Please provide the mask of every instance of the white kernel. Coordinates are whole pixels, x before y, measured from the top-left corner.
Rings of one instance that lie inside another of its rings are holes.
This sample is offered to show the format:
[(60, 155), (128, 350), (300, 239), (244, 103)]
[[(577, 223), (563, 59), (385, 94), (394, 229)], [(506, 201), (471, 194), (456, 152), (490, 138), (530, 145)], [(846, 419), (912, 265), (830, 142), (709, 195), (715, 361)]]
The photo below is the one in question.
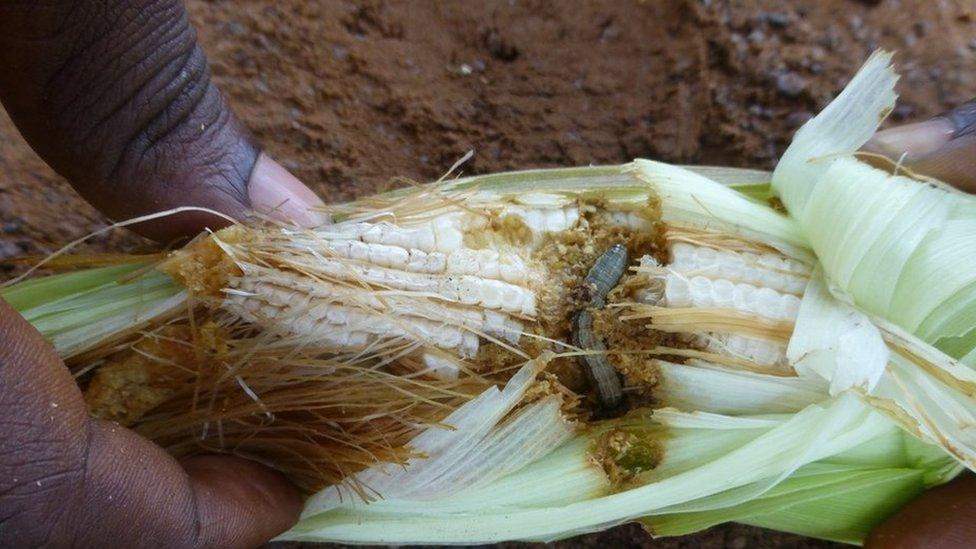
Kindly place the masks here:
[(411, 246), (426, 251), (431, 252), (436, 250), (436, 240), (434, 230), (433, 228), (428, 226), (420, 229), (415, 229), (412, 233), (407, 236)]
[(546, 229), (546, 222), (544, 214), (540, 210), (529, 209), (527, 210), (523, 209), (517, 214), (533, 232), (544, 232)]
[(266, 304), (262, 304), (262, 306), (254, 313), (258, 316), (264, 319), (273, 319), (278, 315), (279, 309), (271, 305)]
[(478, 261), (475, 254), (471, 250), (465, 249), (460, 249), (447, 256), (447, 271), (453, 274), (472, 275), (478, 274), (480, 270)]
[(521, 323), (516, 320), (512, 319), (505, 314), (490, 310), (484, 310), (484, 324), (483, 328), (488, 335), (500, 337), (511, 343), (518, 343), (523, 327)]
[(665, 292), (665, 301), (668, 307), (687, 307), (691, 305), (691, 289), (686, 279), (677, 275), (669, 274), (666, 279)]
[(652, 270), (660, 267), (660, 264), (657, 259), (649, 255), (645, 255), (640, 258), (639, 263), (639, 268), (642, 270)]
[(346, 345), (352, 347), (361, 347), (365, 346), (368, 342), (370, 338), (368, 333), (363, 332), (352, 332), (347, 334)]
[(752, 307), (754, 302), (755, 287), (748, 284), (736, 284), (733, 293), (733, 300), (735, 308), (744, 311), (753, 311)]
[(702, 276), (694, 276), (690, 282), (690, 289), (693, 306), (698, 307), (711, 307), (711, 280)]
[(478, 303), (480, 298), (479, 284), (477, 283), (477, 279), (473, 277), (461, 277), (458, 286), (458, 298), (461, 303), (469, 305), (473, 305)]
[(487, 228), (489, 224), (489, 217), (485, 215), (471, 214), (464, 215), (460, 218), (459, 227), (465, 232), (475, 231)]
[(432, 272), (428, 270), (428, 263), (429, 257), (427, 253), (415, 248), (409, 251), (409, 258), (407, 266), (407, 269), (413, 272)]
[(524, 265), (508, 263), (500, 263), (498, 267), (502, 280), (514, 284), (518, 284), (524, 282)]
[(330, 248), (333, 253), (334, 254), (340, 257), (349, 257), (350, 251), (351, 246), (353, 241), (349, 240), (335, 240), (330, 242)]
[(462, 342), (462, 335), (460, 330), (445, 327), (440, 328), (432, 331), (431, 335), (438, 346), (445, 348), (454, 348), (459, 347)]
[(457, 250), (462, 247), (463, 239), (463, 234), (457, 228), (451, 227), (446, 227), (438, 230), (435, 234), (435, 238), (436, 250), (447, 253)]
[(689, 244), (683, 243), (677, 243), (672, 246), (671, 252), (673, 261), (685, 261), (693, 257), (695, 253), (695, 248)]
[(487, 261), (481, 264), (481, 272), (483, 276), (487, 278), (496, 279), (501, 278), (500, 267), (499, 263), (494, 260), (490, 261)]
[(309, 313), (310, 316), (318, 320), (326, 318), (328, 312), (334, 305), (330, 302), (323, 302), (313, 306), (310, 310)]
[(348, 309), (334, 307), (326, 310), (325, 318), (331, 323), (336, 324), (346, 324), (348, 321)]
[(484, 280), (481, 285), (481, 289), (480, 304), (487, 308), (499, 308), (501, 305), (502, 294), (503, 290), (506, 285), (502, 282), (494, 280)]
[(792, 276), (785, 279), (784, 278), (783, 291), (798, 295), (802, 295), (806, 288), (809, 279), (802, 278), (798, 276)]
[(462, 332), (462, 340), (458, 348), (459, 354), (464, 358), (473, 358), (476, 356), (479, 345), (479, 338), (476, 334), (469, 332)]
[(755, 300), (754, 311), (761, 316), (772, 319), (778, 318), (780, 316), (778, 311), (779, 307), (779, 293), (769, 287), (764, 287), (757, 290), (755, 296)]
[(567, 226), (567, 220), (565, 211), (561, 209), (555, 209), (551, 210), (544, 210), (544, 230), (551, 232), (557, 232), (566, 230)]
[(501, 309), (510, 310), (521, 311), (523, 297), (519, 287), (511, 285), (507, 285), (501, 289), (501, 297), (500, 295)]
[(783, 317), (786, 320), (795, 320), (798, 314), (801, 301), (801, 299), (794, 295), (788, 294), (784, 294), (780, 299)]
[(578, 208), (569, 208), (565, 210), (565, 221), (567, 229), (574, 227), (578, 224), (580, 217), (580, 213)]
[(369, 259), (369, 246), (365, 243), (357, 241), (350, 242), (349, 257), (352, 259), (365, 261)]
[(409, 255), (401, 248), (379, 244), (370, 244), (368, 247), (368, 258), (371, 263), (386, 267), (389, 267), (393, 265), (395, 261), (394, 256), (394, 250), (399, 250), (404, 252), (405, 257)]
[(363, 230), (360, 237), (363, 241), (377, 243), (382, 242), (385, 233), (389, 232), (387, 226), (364, 224)]
[(475, 250), (474, 252), (480, 264), (481, 263), (494, 262), (498, 262), (500, 255), (497, 251), (489, 249), (483, 249), (479, 250)]
[(739, 280), (741, 279), (744, 268), (743, 262), (736, 256), (728, 254), (721, 254), (718, 259), (718, 270), (721, 276), (733, 280)]
[(292, 330), (296, 331), (300, 333), (309, 333), (313, 331), (315, 326), (315, 319), (309, 316), (299, 316), (295, 321), (292, 326)]
[(425, 366), (430, 374), (439, 379), (446, 380), (454, 380), (458, 379), (460, 370), (459, 366), (451, 359), (431, 353), (425, 353), (422, 358)]
[(719, 279), (713, 283), (712, 291), (714, 306), (722, 308), (728, 308), (734, 306), (734, 284), (728, 280), (724, 279)]
[(427, 257), (426, 272), (434, 274), (439, 274), (446, 271), (447, 256), (438, 252), (431, 252)]
[(759, 269), (754, 269), (754, 276), (759, 285), (772, 288), (782, 288), (782, 283), (787, 275), (782, 274), (774, 271)]
[(717, 252), (713, 249), (708, 247), (699, 247), (695, 252), (695, 257), (697, 261), (704, 265), (712, 263), (716, 261), (718, 256)]

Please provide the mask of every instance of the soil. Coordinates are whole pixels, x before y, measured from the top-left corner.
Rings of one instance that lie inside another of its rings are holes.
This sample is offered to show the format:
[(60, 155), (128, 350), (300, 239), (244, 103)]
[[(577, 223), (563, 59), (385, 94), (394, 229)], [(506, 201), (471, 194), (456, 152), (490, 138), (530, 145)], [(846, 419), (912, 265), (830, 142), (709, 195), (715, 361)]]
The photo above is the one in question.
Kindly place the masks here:
[[(889, 123), (922, 120), (976, 95), (976, 5), (970, 0), (779, 1), (765, 0), (618, 0), (557, 2), (501, 0), (452, 2), (416, 1), (188, 1), (216, 79), (234, 107), (272, 155), (329, 201), (345, 200), (386, 187), (398, 176), (420, 181), (437, 178), (470, 148), (476, 152), (467, 173), (482, 173), (521, 168), (625, 162), (639, 156), (674, 162), (771, 168), (795, 129), (836, 94), (875, 47), (897, 49), (901, 100)], [(22, 269), (1, 261), (26, 254), (42, 254), (105, 225), (105, 219), (85, 203), (29, 149), (0, 110), (0, 280)], [(561, 546), (722, 547), (826, 547), (831, 544), (730, 524), (684, 539), (653, 541), (635, 525), (565, 541)], [(88, 250), (121, 251), (148, 247), (141, 238), (121, 232), (94, 239)]]

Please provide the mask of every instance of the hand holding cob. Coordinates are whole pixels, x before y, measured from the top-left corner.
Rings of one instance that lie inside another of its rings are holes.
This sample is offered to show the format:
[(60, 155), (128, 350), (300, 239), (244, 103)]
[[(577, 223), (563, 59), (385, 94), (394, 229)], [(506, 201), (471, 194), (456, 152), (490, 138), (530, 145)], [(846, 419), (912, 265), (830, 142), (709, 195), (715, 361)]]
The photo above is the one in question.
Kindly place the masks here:
[[(32, 147), (85, 197), (109, 216), (120, 220), (178, 206), (205, 206), (233, 217), (252, 210), (306, 223), (320, 221), (308, 208), (320, 202), (309, 190), (262, 152), (234, 116), (210, 80), (209, 69), (180, 1), (84, 1), (0, 4), (0, 100)], [(292, 525), (298, 513), (298, 495), (280, 475), (253, 462), (227, 456), (207, 456), (179, 463), (156, 445), (119, 425), (90, 417), (74, 379), (47, 342), (0, 299), (0, 408), (5, 411), (0, 427), (0, 545), (101, 546), (255, 546)], [(205, 227), (220, 227), (227, 221), (198, 211), (136, 226), (137, 231), (164, 240), (195, 235)]]

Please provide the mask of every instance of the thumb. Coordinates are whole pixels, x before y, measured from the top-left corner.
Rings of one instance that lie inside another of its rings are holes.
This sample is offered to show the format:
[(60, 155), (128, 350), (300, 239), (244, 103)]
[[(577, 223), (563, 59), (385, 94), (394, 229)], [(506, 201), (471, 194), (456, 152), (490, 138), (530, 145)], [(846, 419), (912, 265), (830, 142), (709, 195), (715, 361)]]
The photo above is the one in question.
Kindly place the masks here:
[(88, 450), (87, 470), (81, 496), (72, 510), (68, 531), (79, 546), (105, 546), (106, 540), (115, 540), (120, 547), (141, 547), (145, 546), (246, 548), (259, 546), (289, 527), (298, 519), (301, 503), (298, 493), (280, 474), (258, 463), (232, 456), (214, 455), (194, 457), (179, 463), (154, 444), (131, 431), (109, 422), (93, 420), (94, 426)]
[[(307, 226), (322, 222), (310, 208), (321, 204), (313, 193), (265, 155), (232, 111), (212, 80), (210, 69), (181, 0), (52, 0), (41, 5), (34, 2), (2, 3), (0, 22), (0, 100), (28, 143), (47, 163), (68, 180), (83, 197), (112, 219), (123, 220), (184, 206), (212, 209), (238, 219), (253, 210)], [(218, 228), (228, 221), (202, 212), (188, 212), (132, 227), (145, 235), (163, 241), (196, 233), (205, 227)]]
[(195, 497), (200, 536), (205, 545), (254, 547), (266, 542), (292, 525), (297, 519), (300, 505), (294, 489), (286, 483), (281, 475), (252, 461), (231, 456), (210, 455), (191, 458), (181, 463), (189, 478)]
[(881, 154), (895, 161), (901, 161), (913, 171), (937, 178), (968, 192), (976, 192), (976, 99), (927, 121), (902, 126), (879, 132), (864, 146), (864, 150)]
[(180, 463), (147, 439), (114, 423), (89, 417), (80, 390), (53, 348), (19, 315), (0, 299), (0, 413), (0, 546), (159, 547), (250, 547), (259, 545), (290, 526), (299, 517), (300, 497), (281, 475), (257, 463), (230, 456), (210, 456), (194, 458)]

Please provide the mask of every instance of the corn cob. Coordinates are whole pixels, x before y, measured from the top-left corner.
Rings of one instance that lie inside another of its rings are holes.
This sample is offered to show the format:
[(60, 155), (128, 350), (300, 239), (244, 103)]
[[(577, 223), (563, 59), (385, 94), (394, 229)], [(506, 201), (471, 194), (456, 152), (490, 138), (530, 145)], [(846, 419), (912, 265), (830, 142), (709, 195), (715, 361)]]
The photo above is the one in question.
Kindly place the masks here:
[[(864, 267), (834, 252), (822, 266), (794, 220), (708, 178), (754, 183), (755, 172), (691, 171), (641, 159), (627, 166), (521, 172), (446, 182), (331, 207), (332, 223), (312, 230), (264, 223), (237, 226), (202, 237), (158, 266), (173, 282), (156, 273), (139, 277), (153, 288), (145, 310), (129, 305), (104, 309), (105, 327), (79, 325), (79, 311), (102, 295), (126, 294), (118, 278), (30, 306), (30, 287), (14, 288), (26, 316), (65, 349), (79, 373), (96, 368), (85, 395), (94, 414), (125, 421), (180, 456), (203, 450), (232, 451), (275, 464), (311, 493), (303, 521), (287, 538), (360, 542), (493, 542), (511, 538), (549, 540), (644, 516), (662, 534), (685, 533), (728, 519), (778, 526), (784, 523), (779, 504), (848, 509), (828, 527), (812, 521), (791, 529), (857, 543), (890, 506), (960, 471), (950, 456), (976, 468), (976, 448), (961, 425), (976, 417), (975, 377), (911, 335), (834, 297), (844, 291), (828, 287), (822, 268), (837, 270), (853, 290), (864, 290)], [(963, 315), (958, 308), (938, 314), (897, 302), (908, 324), (948, 337)], [(808, 224), (807, 203), (822, 207), (823, 195), (799, 189), (779, 178), (784, 200)], [(877, 56), (853, 85), (892, 84)], [(812, 183), (814, 154), (788, 157), (798, 181)], [(906, 294), (900, 282), (889, 277), (879, 288)], [(830, 180), (868, 169), (848, 166)], [(93, 333), (98, 346), (77, 343)], [(878, 306), (880, 289), (864, 299)]]

